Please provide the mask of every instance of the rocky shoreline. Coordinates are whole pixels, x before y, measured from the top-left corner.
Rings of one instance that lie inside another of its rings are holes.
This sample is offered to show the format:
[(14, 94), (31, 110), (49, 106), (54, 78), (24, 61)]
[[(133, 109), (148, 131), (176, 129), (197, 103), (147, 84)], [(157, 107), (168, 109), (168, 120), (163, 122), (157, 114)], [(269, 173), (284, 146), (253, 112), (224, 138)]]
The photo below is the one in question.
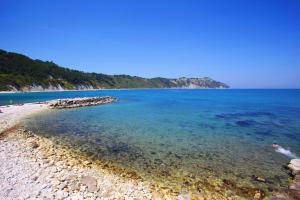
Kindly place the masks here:
[(36, 135), (19, 127), (14, 127), (0, 139), (0, 157), (2, 161), (0, 167), (1, 171), (0, 182), (0, 199), (6, 200), (11, 199), (147, 199), (160, 198), (160, 194), (152, 190), (150, 185), (146, 183), (132, 179), (125, 178), (98, 168), (90, 161), (71, 152), (65, 148), (57, 148), (51, 140)]
[[(0, 172), (0, 200), (31, 199), (97, 199), (162, 199), (162, 196), (151, 184), (123, 175), (118, 174), (108, 170), (100, 168), (96, 163), (64, 146), (59, 146), (49, 139), (35, 134), (27, 130), (20, 125), (23, 119), (37, 112), (41, 112), (54, 107), (50, 106), (57, 101), (22, 104), (18, 105), (1, 106), (0, 121)], [(77, 103), (74, 105), (87, 106), (94, 102), (98, 105), (113, 102), (115, 98), (108, 97), (100, 98), (79, 98), (72, 101)], [(168, 199), (168, 197), (164, 197), (163, 199)]]
[(290, 181), (289, 186), (288, 188), (283, 189), (269, 198), (269, 200), (300, 200), (300, 159), (292, 159), (288, 165), (286, 166), (290, 171), (291, 172), (290, 177), (291, 177)]

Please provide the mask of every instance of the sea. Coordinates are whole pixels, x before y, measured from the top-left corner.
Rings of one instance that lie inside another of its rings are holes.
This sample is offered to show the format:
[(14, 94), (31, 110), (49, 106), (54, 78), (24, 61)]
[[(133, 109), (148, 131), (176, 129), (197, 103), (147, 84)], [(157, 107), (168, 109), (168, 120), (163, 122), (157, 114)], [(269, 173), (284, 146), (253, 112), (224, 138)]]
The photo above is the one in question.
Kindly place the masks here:
[[(300, 90), (293, 89), (131, 89), (129, 90), (106, 90), (20, 93), (0, 94), (0, 105), (44, 101), (54, 99), (101, 96), (109, 95), (119, 99), (116, 103), (98, 106), (69, 109), (51, 110), (33, 115), (24, 120), (24, 126), (35, 133), (49, 138), (61, 145), (65, 144), (96, 160), (123, 168), (134, 173), (146, 181), (153, 182), (160, 187), (174, 193), (188, 191), (201, 193), (216, 192), (224, 196), (237, 195), (247, 197), (253, 191), (261, 190), (265, 195), (287, 187), (289, 179), (289, 172), (285, 166), (291, 159), (300, 156)], [(282, 147), (283, 151), (277, 151), (271, 147), (274, 142)]]

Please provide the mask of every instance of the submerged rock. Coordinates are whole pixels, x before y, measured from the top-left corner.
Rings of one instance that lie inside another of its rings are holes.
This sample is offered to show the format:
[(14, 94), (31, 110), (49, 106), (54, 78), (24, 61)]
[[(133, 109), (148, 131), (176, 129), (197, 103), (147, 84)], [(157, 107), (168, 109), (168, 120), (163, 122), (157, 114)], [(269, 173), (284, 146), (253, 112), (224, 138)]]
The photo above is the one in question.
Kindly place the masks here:
[(266, 179), (265, 178), (253, 175), (252, 178), (254, 180), (260, 182), (266, 183)]
[(252, 125), (256, 122), (253, 120), (239, 120), (241, 121), (237, 121), (236, 124), (241, 127), (247, 127)]

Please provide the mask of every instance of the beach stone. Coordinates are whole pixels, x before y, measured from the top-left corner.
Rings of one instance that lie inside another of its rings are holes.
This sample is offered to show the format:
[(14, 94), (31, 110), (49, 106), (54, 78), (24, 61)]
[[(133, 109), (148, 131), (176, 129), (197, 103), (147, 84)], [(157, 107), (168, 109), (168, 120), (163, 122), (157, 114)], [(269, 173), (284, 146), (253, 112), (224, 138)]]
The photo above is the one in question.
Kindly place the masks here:
[(38, 148), (39, 146), (39, 145), (36, 141), (32, 141), (31, 143), (30, 141), (30, 147), (33, 148)]
[(73, 181), (73, 180), (77, 180), (77, 176), (75, 175), (68, 175), (70, 176), (66, 177), (66, 180)]
[(292, 172), (294, 175), (299, 174), (300, 174), (300, 159), (292, 159), (289, 164), (288, 167)]
[(79, 191), (80, 190), (80, 186), (79, 186), (78, 182), (72, 181), (74, 182), (71, 182), (68, 186), (68, 188), (72, 191)]
[(92, 164), (91, 161), (84, 161), (84, 165), (88, 165)]
[(64, 182), (59, 185), (59, 189), (62, 190), (68, 186), (68, 183), (66, 182)]
[(82, 176), (80, 182), (85, 185), (87, 186), (87, 191), (90, 192), (97, 192), (98, 188), (97, 187), (97, 181), (94, 177), (90, 176)]
[(186, 194), (182, 194), (178, 195), (178, 198), (176, 199), (181, 200), (191, 200), (191, 195), (188, 193), (184, 193)]
[(288, 187), (293, 190), (300, 191), (300, 175), (299, 174), (295, 176), (293, 180), (293, 183)]
[(80, 194), (80, 193), (76, 193), (70, 197), (73, 197), (70, 199), (79, 200), (83, 200), (84, 199), (83, 195)]
[(34, 176), (32, 179), (32, 181), (36, 181), (38, 178), (38, 176)]
[(69, 195), (67, 192), (63, 191), (58, 191), (56, 194), (56, 198), (60, 200), (62, 200), (68, 197)]
[(55, 173), (58, 172), (56, 167), (55, 167), (51, 169), (51, 173)]
[(300, 167), (300, 159), (293, 159), (290, 161), (290, 165), (291, 164), (297, 167)]
[(254, 199), (260, 199), (261, 197), (261, 193), (260, 192), (256, 192), (254, 196)]
[(152, 199), (155, 200), (162, 200), (161, 196), (158, 192), (154, 191), (152, 193)]

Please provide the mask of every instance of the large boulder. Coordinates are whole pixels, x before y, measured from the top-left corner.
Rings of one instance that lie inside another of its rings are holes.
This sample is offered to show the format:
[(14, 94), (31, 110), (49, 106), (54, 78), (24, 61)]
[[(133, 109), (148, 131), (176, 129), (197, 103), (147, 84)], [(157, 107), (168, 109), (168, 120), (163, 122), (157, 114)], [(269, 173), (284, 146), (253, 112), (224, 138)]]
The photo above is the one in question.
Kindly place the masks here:
[(288, 166), (290, 170), (291, 170), (294, 175), (300, 174), (300, 159), (292, 159), (289, 164)]

